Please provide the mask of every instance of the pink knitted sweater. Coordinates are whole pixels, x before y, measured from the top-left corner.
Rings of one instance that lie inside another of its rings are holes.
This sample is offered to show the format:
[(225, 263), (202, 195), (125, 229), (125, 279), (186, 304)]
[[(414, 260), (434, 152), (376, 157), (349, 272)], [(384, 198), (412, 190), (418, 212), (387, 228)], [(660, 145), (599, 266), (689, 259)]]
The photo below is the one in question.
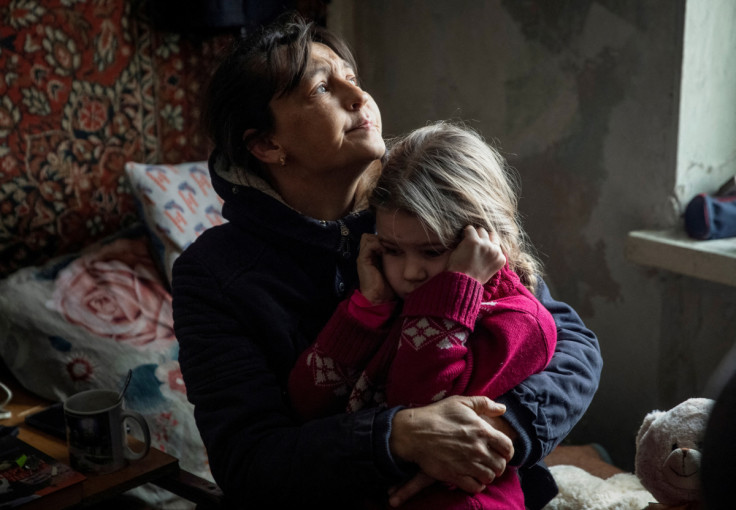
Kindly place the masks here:
[[(452, 395), (482, 395), (494, 399), (516, 386), (530, 375), (542, 371), (553, 355), (556, 341), (556, 327), (552, 316), (524, 286), (514, 272), (506, 266), (484, 285), (462, 273), (442, 272), (410, 294), (401, 307), (396, 303), (372, 305), (357, 291), (347, 300), (342, 302), (313, 345), (302, 354), (291, 373), (289, 387), (292, 405), (305, 420), (345, 411), (355, 411), (367, 406), (422, 406)], [(523, 508), (523, 496), (515, 470), (510, 468), (481, 494), (472, 495), (442, 486), (422, 492), (405, 504), (410, 508)]]

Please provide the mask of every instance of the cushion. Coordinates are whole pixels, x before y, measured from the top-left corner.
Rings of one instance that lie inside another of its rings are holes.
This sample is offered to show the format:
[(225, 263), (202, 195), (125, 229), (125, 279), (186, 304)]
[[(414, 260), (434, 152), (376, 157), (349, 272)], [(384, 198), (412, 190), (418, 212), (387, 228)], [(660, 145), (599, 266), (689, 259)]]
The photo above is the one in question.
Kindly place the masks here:
[(158, 263), (170, 284), (172, 264), (178, 255), (206, 229), (224, 222), (222, 215), (222, 201), (212, 187), (206, 162), (201, 161), (174, 165), (150, 165), (132, 162), (126, 163), (125, 170), (136, 199), (140, 214), (149, 230), (156, 253)]
[(178, 345), (174, 337), (171, 298), (149, 252), (148, 236), (144, 227), (140, 224), (91, 245), (80, 253), (54, 258), (44, 265), (23, 268), (0, 281), (0, 356), (21, 384), (30, 391), (48, 399), (60, 401), (79, 391), (92, 388), (120, 389), (129, 369), (134, 372), (125, 397), (125, 406), (143, 414), (151, 428), (152, 445), (179, 458), (182, 468), (211, 480), (205, 450), (194, 421), (192, 405), (188, 401), (178, 362)]

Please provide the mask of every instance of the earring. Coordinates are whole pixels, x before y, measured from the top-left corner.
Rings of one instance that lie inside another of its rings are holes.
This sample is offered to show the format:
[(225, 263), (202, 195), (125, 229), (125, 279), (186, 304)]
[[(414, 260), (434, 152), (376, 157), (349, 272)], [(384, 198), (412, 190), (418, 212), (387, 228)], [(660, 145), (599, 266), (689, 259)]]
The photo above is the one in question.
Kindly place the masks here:
[(282, 154), (280, 157), (279, 162), (280, 162), (280, 166), (285, 166), (286, 162), (286, 156)]

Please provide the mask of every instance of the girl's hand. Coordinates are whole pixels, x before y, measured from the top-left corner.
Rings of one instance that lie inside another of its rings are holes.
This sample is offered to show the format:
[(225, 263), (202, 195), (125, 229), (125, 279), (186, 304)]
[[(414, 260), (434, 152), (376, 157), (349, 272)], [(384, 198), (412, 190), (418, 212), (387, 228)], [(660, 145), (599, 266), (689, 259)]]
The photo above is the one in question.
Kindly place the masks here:
[(393, 507), (398, 507), (404, 503), (404, 502), (417, 494), (427, 487), (432, 485), (438, 481), (425, 473), (420, 471), (411, 479), (401, 485), (391, 487), (388, 492), (389, 498), (389, 504)]
[(467, 225), (463, 231), (463, 238), (450, 255), (447, 267), (448, 271), (464, 273), (484, 284), (488, 282), (494, 274), (506, 265), (506, 258), (499, 245), (497, 234), (488, 232), (483, 228), (478, 228)]
[(395, 300), (395, 295), (385, 278), (382, 272), (380, 263), (383, 251), (377, 236), (373, 234), (364, 233), (361, 238), (360, 248), (357, 260), (357, 267), (360, 284), (360, 291), (366, 299), (375, 305)]

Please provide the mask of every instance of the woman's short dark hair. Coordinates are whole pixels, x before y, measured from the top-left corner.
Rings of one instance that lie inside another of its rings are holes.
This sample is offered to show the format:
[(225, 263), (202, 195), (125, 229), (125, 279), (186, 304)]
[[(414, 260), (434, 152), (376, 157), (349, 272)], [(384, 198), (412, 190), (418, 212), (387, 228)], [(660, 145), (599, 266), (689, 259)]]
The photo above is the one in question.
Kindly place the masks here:
[[(354, 58), (346, 43), (340, 38), (326, 29), (304, 19), (297, 13), (286, 13), (271, 24), (257, 29), (235, 42), (225, 58), (213, 74), (205, 97), (204, 110), (204, 122), (209, 138), (229, 161), (247, 168), (252, 157), (247, 147), (249, 142), (256, 137), (270, 132), (273, 128), (273, 118), (269, 104), (273, 98), (289, 95), (299, 84), (309, 61), (311, 43), (315, 42), (325, 44), (357, 71)], [(254, 133), (244, 140), (243, 133), (254, 128)]]

